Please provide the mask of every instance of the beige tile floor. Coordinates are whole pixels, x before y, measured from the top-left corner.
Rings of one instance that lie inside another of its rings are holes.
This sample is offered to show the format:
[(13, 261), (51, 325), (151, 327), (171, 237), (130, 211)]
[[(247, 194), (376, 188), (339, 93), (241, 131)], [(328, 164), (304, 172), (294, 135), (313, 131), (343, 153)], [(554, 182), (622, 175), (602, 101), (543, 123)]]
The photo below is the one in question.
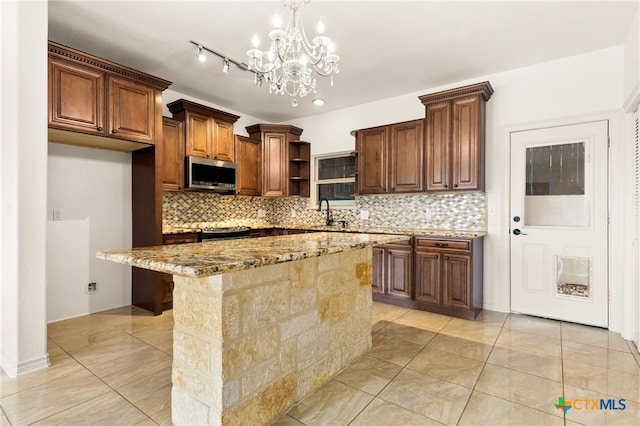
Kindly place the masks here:
[[(340, 374), (290, 410), (275, 425), (500, 425), (605, 425), (640, 425), (640, 357), (632, 344), (605, 330), (530, 317), (485, 311), (473, 322), (374, 302), (372, 320), (374, 333), (372, 350)], [(13, 380), (0, 371), (0, 425), (139, 425), (170, 424), (171, 357), (173, 320), (171, 310), (156, 318), (136, 307), (126, 307), (48, 325), (48, 341), (51, 367)], [(565, 414), (553, 406), (561, 395), (568, 401), (625, 398), (626, 410), (579, 410), (573, 407)]]

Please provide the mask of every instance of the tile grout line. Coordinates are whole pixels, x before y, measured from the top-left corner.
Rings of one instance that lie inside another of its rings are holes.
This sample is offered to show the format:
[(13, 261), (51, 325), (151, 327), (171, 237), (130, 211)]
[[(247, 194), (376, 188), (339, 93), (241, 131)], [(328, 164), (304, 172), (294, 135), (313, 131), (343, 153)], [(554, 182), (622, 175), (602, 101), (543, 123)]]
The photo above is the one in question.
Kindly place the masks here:
[(489, 358), (495, 347), (497, 341), (504, 328), (506, 322), (510, 315), (511, 314), (507, 314), (501, 326), (500, 331), (496, 337), (487, 356), (484, 361), (480, 373), (473, 386), (465, 404), (455, 425), (459, 425), (462, 418), (464, 414), (467, 409), (472, 396), (476, 389), (477, 384), (485, 369)]
[[(123, 395), (116, 389), (110, 385), (99, 376), (91, 370), (79, 360), (52, 339), (51, 339), (59, 348), (79, 365), (99, 380), (111, 390), (117, 394), (139, 411), (148, 419), (157, 424), (154, 420), (139, 407)], [(38, 420), (36, 422), (46, 419), (74, 408), (90, 400), (86, 400), (60, 411), (56, 413)], [(153, 346), (134, 335), (118, 327), (111, 325), (114, 329), (119, 330), (143, 343), (148, 346), (153, 347)], [(104, 393), (98, 396), (103, 396), (109, 392), (108, 390)], [(133, 383), (133, 382), (123, 385), (123, 387)]]

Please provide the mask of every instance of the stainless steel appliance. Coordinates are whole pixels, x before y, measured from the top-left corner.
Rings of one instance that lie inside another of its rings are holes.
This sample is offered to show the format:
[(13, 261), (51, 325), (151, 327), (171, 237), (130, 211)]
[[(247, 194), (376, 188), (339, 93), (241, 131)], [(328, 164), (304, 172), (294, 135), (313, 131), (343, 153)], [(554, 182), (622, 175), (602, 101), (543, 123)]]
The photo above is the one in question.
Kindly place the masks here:
[(185, 188), (196, 190), (209, 190), (224, 193), (234, 193), (236, 189), (236, 164), (229, 162), (208, 159), (188, 156), (185, 162)]
[(249, 238), (250, 234), (250, 227), (222, 227), (220, 228), (204, 228), (200, 234), (200, 241), (207, 241), (228, 239)]

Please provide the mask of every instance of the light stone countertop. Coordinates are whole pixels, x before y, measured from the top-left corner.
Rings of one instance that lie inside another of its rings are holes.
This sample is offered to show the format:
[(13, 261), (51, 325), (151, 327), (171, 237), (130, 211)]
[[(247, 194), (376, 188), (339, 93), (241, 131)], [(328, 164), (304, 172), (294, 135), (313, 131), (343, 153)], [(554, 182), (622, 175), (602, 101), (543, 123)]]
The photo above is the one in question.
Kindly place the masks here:
[(407, 235), (396, 235), (330, 232), (314, 232), (314, 233), (247, 239), (233, 239), (184, 244), (178, 244), (118, 250), (98, 251), (96, 258), (112, 261), (155, 271), (196, 278), (209, 276), (227, 272), (260, 267), (273, 264), (293, 261), (377, 245), (390, 243), (404, 239)]
[(193, 223), (176, 226), (166, 226), (162, 229), (163, 234), (177, 234), (189, 232), (200, 232), (201, 229), (207, 227), (220, 227), (245, 226), (254, 229), (270, 229), (277, 228), (298, 229), (314, 231), (324, 231), (354, 233), (366, 233), (395, 234), (408, 236), (413, 235), (431, 237), (462, 238), (477, 238), (487, 236), (487, 231), (440, 229), (414, 228), (380, 227), (357, 227), (347, 226), (343, 228), (338, 224), (329, 226), (323, 225), (316, 225), (300, 223), (280, 223), (276, 224), (263, 222), (251, 222), (231, 221), (229, 222), (201, 223)]

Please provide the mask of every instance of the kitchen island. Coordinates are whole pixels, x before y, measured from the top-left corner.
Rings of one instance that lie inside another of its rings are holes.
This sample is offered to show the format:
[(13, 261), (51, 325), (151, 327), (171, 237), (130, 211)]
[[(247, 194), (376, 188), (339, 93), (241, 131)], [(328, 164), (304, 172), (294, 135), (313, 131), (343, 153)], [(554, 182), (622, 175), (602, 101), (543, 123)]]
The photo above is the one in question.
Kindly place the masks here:
[(318, 232), (307, 234), (174, 245), (98, 252), (97, 257), (142, 268), (173, 274), (175, 283), (173, 308), (174, 326), (172, 381), (172, 419), (174, 424), (253, 424), (269, 424), (277, 419), (289, 408), (371, 348), (371, 324), (370, 320), (372, 268), (372, 246), (394, 242), (407, 237), (399, 235)]

